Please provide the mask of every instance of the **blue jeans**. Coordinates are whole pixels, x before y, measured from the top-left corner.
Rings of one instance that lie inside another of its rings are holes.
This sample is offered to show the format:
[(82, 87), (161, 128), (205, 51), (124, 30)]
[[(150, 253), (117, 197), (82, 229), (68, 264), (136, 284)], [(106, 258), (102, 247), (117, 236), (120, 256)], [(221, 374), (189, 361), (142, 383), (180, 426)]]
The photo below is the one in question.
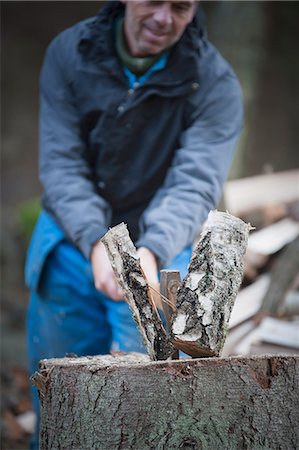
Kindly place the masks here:
[[(133, 351), (142, 352), (146, 351), (140, 334), (133, 319), (128, 305), (125, 301), (115, 302), (102, 293), (96, 290), (94, 286), (91, 264), (85, 258), (79, 250), (65, 240), (63, 233), (50, 216), (43, 212), (34, 233), (28, 254), (26, 269), (26, 281), (31, 293), (28, 313), (27, 328), (29, 363), (29, 370), (31, 375), (38, 370), (39, 361), (46, 358), (63, 357), (69, 353), (74, 353), (80, 356), (106, 354), (115, 349), (122, 351)], [(191, 247), (187, 247), (181, 254), (177, 256), (167, 268), (180, 270), (181, 276), (185, 275), (191, 255)], [(38, 416), (39, 406), (36, 388), (33, 388), (33, 396), (34, 408)], [(31, 448), (38, 448), (36, 439)]]

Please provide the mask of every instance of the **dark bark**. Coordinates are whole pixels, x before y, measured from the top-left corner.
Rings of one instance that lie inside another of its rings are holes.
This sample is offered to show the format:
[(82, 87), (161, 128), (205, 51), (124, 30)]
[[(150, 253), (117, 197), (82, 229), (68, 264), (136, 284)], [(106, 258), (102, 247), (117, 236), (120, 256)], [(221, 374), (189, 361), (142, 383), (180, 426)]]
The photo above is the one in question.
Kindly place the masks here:
[(298, 448), (298, 418), (299, 404), (298, 383), (299, 361), (298, 357), (277, 356), (273, 357), (230, 358), (226, 359), (213, 358), (175, 361), (146, 362), (146, 358), (131, 354), (122, 356), (85, 357), (74, 359), (69, 358), (42, 361), (40, 377), (44, 378), (41, 393), (41, 432), (40, 441), (41, 449), (104, 450), (130, 449), (143, 450), (206, 449), (274, 449), (289, 450)]

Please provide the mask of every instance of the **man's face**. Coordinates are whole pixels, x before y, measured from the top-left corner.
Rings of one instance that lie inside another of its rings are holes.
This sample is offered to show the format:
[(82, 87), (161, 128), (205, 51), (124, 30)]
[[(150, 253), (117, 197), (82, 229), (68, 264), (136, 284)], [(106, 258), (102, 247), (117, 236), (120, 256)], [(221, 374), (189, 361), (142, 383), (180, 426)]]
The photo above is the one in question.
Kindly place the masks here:
[(130, 53), (134, 56), (146, 56), (158, 54), (178, 41), (182, 35), (186, 27), (193, 19), (196, 9), (196, 4), (195, 0), (185, 0), (161, 1), (155, 0), (151, 1), (139, 0), (121, 0), (126, 4), (125, 17), (125, 33)]

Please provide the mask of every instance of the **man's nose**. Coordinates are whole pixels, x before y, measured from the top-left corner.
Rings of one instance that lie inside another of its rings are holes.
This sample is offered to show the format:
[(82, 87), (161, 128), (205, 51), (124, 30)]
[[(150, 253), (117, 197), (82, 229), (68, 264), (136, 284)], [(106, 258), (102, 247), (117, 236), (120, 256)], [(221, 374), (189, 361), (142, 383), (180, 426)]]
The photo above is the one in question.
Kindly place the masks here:
[(154, 18), (157, 23), (162, 26), (164, 26), (171, 25), (172, 21), (172, 13), (170, 3), (166, 2), (162, 4), (157, 4), (155, 13), (154, 14)]

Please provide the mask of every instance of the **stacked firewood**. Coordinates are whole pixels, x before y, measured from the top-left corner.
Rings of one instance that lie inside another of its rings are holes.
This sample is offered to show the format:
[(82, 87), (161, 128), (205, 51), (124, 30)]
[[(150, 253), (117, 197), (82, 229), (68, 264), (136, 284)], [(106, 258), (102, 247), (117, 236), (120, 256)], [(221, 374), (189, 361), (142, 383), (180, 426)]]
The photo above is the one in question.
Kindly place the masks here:
[(280, 353), (299, 354), (299, 171), (281, 173), (255, 177), (229, 182), (226, 192), (226, 204), (228, 209), (246, 221), (250, 221), (256, 228), (249, 237), (245, 260), (244, 277), (242, 287), (238, 294), (229, 323), (229, 331), (222, 355), (276, 354)]

